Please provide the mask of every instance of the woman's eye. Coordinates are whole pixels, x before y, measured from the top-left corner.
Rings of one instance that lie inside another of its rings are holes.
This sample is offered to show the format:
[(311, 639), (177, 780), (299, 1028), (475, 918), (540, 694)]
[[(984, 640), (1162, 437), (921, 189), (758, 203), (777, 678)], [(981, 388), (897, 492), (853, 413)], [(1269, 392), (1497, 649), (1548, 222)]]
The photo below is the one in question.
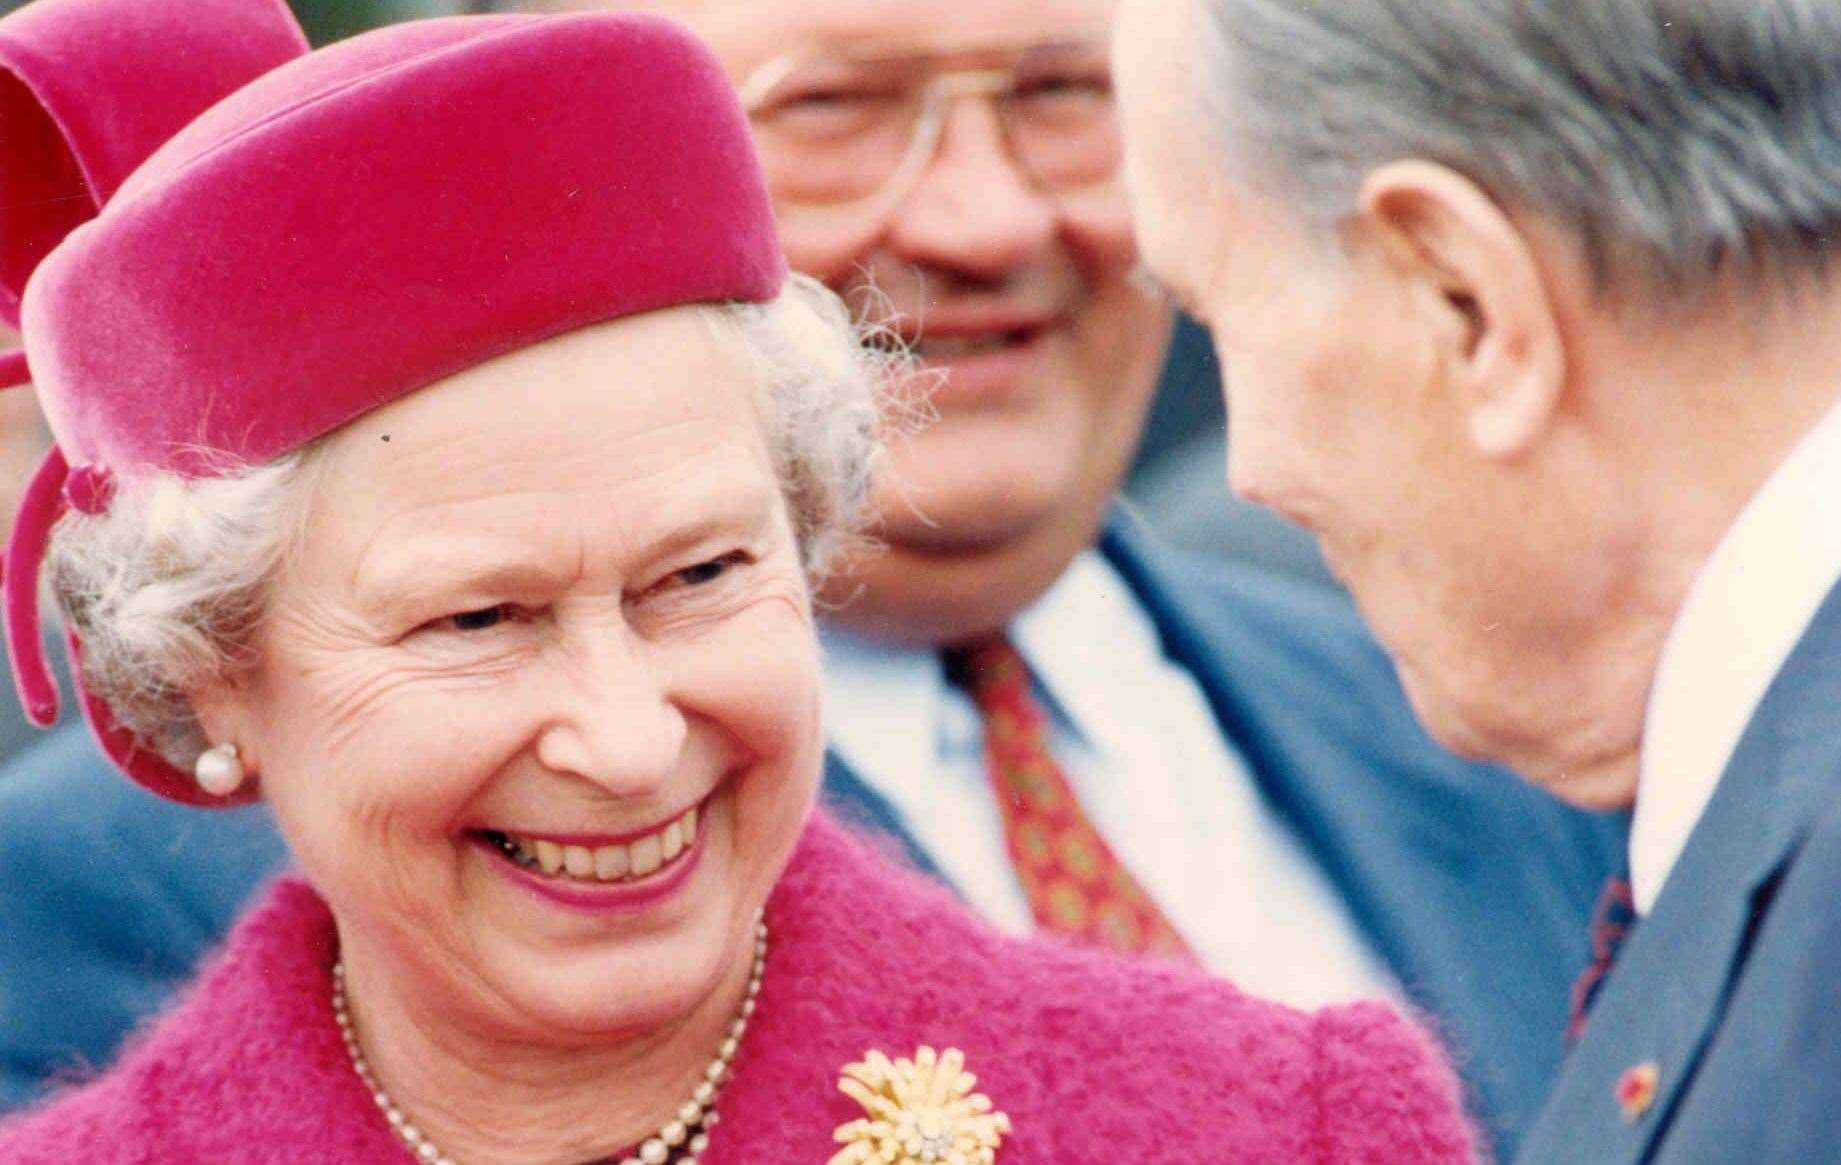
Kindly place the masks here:
[(499, 605), (453, 615), (446, 620), (454, 630), (465, 632), (486, 630), (497, 626), (505, 619), (507, 612), (503, 605)]
[(706, 561), (676, 572), (672, 577), (678, 584), (691, 587), (703, 586), (716, 581), (730, 573), (734, 567), (744, 564), (748, 557), (745, 552), (737, 551), (726, 555)]

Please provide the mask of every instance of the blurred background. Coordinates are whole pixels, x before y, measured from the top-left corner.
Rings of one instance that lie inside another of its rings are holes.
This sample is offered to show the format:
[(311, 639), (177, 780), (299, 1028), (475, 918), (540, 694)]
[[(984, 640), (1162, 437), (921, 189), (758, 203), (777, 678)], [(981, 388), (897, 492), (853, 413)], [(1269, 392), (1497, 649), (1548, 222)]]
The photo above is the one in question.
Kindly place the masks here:
[[(1207, 332), (1185, 318), (1179, 322), (1140, 452), (1126, 488), (1127, 503), (1167, 540), (1201, 552), (1247, 561), (1334, 587), (1309, 537), (1263, 510), (1232, 499), (1225, 486), (1225, 424), (1216, 363)], [(464, 11), (467, 0), (289, 0), (311, 40), (318, 46), (394, 21)], [(0, 393), (0, 534), (11, 519), (21, 490), (49, 441), (28, 393)], [(0, 683), (0, 760), (32, 737), (6, 683)], [(26, 0), (0, 0), (0, 15), (20, 6)], [(0, 327), (0, 348), (13, 342)]]

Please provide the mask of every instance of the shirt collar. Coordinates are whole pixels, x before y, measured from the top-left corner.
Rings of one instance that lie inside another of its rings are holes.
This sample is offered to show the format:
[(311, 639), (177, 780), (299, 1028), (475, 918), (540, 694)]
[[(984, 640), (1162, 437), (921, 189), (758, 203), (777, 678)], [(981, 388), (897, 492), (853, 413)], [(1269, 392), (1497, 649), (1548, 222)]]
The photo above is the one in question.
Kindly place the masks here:
[(1697, 576), (1665, 643), (1647, 708), (1629, 853), (1633, 897), (1638, 913), (1650, 911), (1715, 790), (1748, 722), (1824, 599), (1841, 578), (1841, 523), (1833, 518), (1836, 497), (1841, 497), (1841, 405), (1836, 406), (1808, 433), (1742, 511)]
[(1038, 685), (1054, 705), (1059, 721), (1081, 742), (1101, 753), (1119, 754), (1125, 747), (1119, 733), (1132, 731), (1132, 725), (1122, 723), (1118, 710), (1135, 704), (1134, 692), (1119, 692), (1119, 686), (1140, 679), (1163, 659), (1156, 628), (1137, 602), (1127, 582), (1098, 552), (1088, 551), (1075, 559), (1054, 586), (1014, 622), (1012, 632), (1017, 647), (1029, 662)]

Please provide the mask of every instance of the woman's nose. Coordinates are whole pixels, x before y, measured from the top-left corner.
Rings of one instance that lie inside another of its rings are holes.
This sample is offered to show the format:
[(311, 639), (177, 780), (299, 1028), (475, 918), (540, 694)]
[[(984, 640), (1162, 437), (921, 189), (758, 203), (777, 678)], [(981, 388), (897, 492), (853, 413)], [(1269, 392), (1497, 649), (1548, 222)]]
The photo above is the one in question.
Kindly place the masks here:
[(546, 768), (595, 783), (617, 797), (644, 798), (663, 790), (678, 766), (687, 737), (687, 720), (671, 698), (669, 683), (661, 668), (633, 643), (603, 638), (598, 642), (570, 650), (566, 664), (552, 670), (551, 710), (536, 743), (536, 757)]

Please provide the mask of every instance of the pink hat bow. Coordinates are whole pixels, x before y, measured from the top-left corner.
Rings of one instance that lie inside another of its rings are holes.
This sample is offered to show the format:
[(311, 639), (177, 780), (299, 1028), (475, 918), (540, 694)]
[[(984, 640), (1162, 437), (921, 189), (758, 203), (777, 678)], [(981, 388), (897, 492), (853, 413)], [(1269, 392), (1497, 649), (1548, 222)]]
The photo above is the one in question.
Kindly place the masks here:
[[(40, 0), (0, 21), (0, 141), (5, 143), (0, 169), (0, 317), (17, 328), (25, 287), (36, 268), (72, 231), (94, 218), (136, 168), (197, 115), (250, 80), (308, 51), (307, 41), (283, 0), (186, 0), (185, 4), (115, 0)], [(43, 727), (57, 719), (59, 697), (45, 660), (38, 622), (37, 581), (48, 532), (64, 502), (67, 468), (62, 452), (54, 447), (29, 484), (7, 548), (4, 613), (16, 685), (29, 720)], [(71, 500), (92, 512), (106, 504), (109, 477), (102, 467), (81, 466)], [(24, 349), (0, 354), (0, 386), (13, 387), (31, 380)]]

